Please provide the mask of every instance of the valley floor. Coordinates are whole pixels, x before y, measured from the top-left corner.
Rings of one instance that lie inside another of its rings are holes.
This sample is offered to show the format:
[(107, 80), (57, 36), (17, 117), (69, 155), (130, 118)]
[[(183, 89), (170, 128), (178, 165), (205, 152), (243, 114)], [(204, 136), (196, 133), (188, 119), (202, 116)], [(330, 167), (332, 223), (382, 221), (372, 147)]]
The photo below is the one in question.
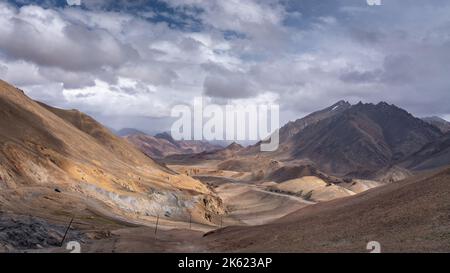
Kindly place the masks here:
[[(134, 232), (130, 229), (117, 232), (116, 250), (145, 252), (149, 251), (206, 252), (367, 252), (367, 242), (374, 241), (380, 242), (382, 252), (450, 252), (450, 182), (450, 169), (445, 169), (437, 172), (424, 174), (405, 180), (367, 191), (358, 195), (308, 206), (267, 224), (252, 226), (230, 226), (210, 232), (204, 235), (200, 232), (173, 230), (161, 234), (156, 240), (149, 228), (147, 232)], [(110, 249), (98, 247), (94, 251), (110, 251)]]
[[(368, 252), (366, 246), (369, 241), (378, 241), (385, 252), (435, 252), (450, 251), (450, 185), (450, 169), (424, 174), (398, 182), (379, 187), (348, 197), (316, 203), (291, 194), (269, 191), (266, 184), (244, 182), (239, 179), (249, 174), (236, 172), (228, 172), (219, 174), (217, 170), (205, 168), (196, 172), (196, 178), (208, 184), (222, 199), (228, 210), (227, 216), (220, 219), (215, 226), (211, 226), (160, 219), (157, 231), (151, 223), (127, 223), (100, 210), (86, 212), (75, 219), (65, 242), (74, 240), (80, 242), (82, 252)], [(53, 252), (70, 252), (59, 244), (68, 222), (46, 221), (38, 217), (33, 218), (2, 213), (2, 226), (16, 227), (15, 230), (0, 228), (0, 239), (17, 240), (17, 249), (0, 248), (0, 251)], [(24, 239), (26, 232), (39, 237)], [(179, 171), (181, 166), (171, 166)], [(47, 238), (44, 233), (53, 235)]]

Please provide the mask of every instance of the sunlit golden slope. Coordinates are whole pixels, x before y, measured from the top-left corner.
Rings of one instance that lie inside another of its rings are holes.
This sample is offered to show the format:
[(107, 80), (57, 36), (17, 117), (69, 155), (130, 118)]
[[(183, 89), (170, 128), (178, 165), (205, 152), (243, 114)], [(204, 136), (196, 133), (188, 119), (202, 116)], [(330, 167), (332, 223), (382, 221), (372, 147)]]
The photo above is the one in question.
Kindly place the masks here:
[[(65, 208), (65, 201), (74, 198), (84, 205), (88, 204), (93, 209), (101, 209), (130, 221), (151, 221), (156, 214), (169, 219), (181, 220), (189, 218), (189, 212), (200, 222), (206, 222), (207, 214), (222, 213), (220, 200), (213, 195), (207, 187), (200, 182), (187, 176), (178, 174), (158, 164), (123, 140), (115, 136), (89, 116), (75, 110), (70, 111), (53, 108), (31, 100), (21, 91), (0, 80), (0, 189), (0, 204), (11, 210), (26, 209), (30, 213), (61, 209), (70, 211), (76, 208), (76, 204)], [(57, 201), (49, 205), (44, 193), (50, 191), (61, 192)], [(26, 198), (18, 192), (33, 192)]]

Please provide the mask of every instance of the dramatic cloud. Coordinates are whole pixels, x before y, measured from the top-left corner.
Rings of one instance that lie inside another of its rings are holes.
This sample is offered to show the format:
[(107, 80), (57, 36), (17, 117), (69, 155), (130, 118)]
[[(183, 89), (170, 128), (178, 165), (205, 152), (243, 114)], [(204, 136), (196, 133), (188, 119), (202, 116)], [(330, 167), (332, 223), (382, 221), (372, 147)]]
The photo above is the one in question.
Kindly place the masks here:
[(215, 102), (224, 103), (269, 101), (280, 104), (284, 122), (340, 100), (376, 102), (383, 100), (396, 104), (418, 115), (436, 115), (450, 118), (450, 79), (447, 74), (450, 69), (450, 2), (442, 0), (422, 1), (383, 1), (383, 6), (368, 6), (365, 0), (238, 0), (139, 0), (135, 1), (89, 0), (77, 1), (73, 0), (15, 1), (0, 2), (0, 77), (19, 86), (34, 98), (60, 107), (77, 108), (93, 115), (108, 125), (116, 127), (127, 127), (131, 125), (147, 129), (154, 123), (158, 129), (170, 126), (168, 117), (172, 104), (191, 103), (195, 96), (204, 96)]
[(3, 13), (0, 19), (0, 47), (5, 54), (13, 58), (29, 61), (41, 66), (51, 66), (73, 71), (86, 71), (98, 69), (104, 66), (117, 67), (137, 57), (137, 52), (130, 46), (120, 42), (106, 30), (100, 28), (92, 29), (87, 26), (67, 21), (57, 12), (50, 10), (46, 10), (36, 6), (26, 6), (18, 10), (11, 10)]

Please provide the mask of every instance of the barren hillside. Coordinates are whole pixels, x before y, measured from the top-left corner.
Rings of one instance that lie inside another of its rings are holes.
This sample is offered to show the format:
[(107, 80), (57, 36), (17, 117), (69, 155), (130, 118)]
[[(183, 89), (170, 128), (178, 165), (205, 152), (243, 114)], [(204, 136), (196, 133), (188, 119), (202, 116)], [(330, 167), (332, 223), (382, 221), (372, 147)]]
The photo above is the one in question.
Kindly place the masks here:
[(77, 214), (86, 209), (97, 211), (126, 221), (151, 224), (158, 215), (170, 221), (189, 219), (191, 213), (194, 220), (203, 223), (209, 223), (206, 215), (223, 213), (221, 202), (203, 183), (188, 176), (178, 174), (158, 164), (124, 140), (115, 136), (92, 118), (75, 110), (64, 110), (53, 108), (31, 100), (22, 91), (0, 81), (0, 186), (2, 190), (0, 194), (0, 203), (3, 210), (34, 215), (67, 215)]

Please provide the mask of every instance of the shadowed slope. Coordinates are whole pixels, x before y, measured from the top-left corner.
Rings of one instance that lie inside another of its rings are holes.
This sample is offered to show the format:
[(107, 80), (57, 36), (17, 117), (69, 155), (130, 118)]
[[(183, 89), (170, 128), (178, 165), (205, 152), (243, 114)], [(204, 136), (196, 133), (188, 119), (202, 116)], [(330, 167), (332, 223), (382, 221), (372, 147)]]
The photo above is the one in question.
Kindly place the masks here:
[(338, 175), (349, 175), (367, 177), (382, 168), (387, 167), (417, 151), (426, 144), (439, 138), (443, 134), (435, 127), (430, 125), (395, 106), (383, 102), (376, 105), (358, 103), (342, 113), (309, 126), (291, 138), (289, 145), (292, 156), (296, 158), (307, 158), (315, 162), (320, 170)]
[(407, 158), (402, 162), (402, 165), (414, 170), (422, 170), (439, 168), (439, 167), (450, 164), (450, 131), (443, 136), (437, 140), (429, 143), (423, 147), (418, 151)]

